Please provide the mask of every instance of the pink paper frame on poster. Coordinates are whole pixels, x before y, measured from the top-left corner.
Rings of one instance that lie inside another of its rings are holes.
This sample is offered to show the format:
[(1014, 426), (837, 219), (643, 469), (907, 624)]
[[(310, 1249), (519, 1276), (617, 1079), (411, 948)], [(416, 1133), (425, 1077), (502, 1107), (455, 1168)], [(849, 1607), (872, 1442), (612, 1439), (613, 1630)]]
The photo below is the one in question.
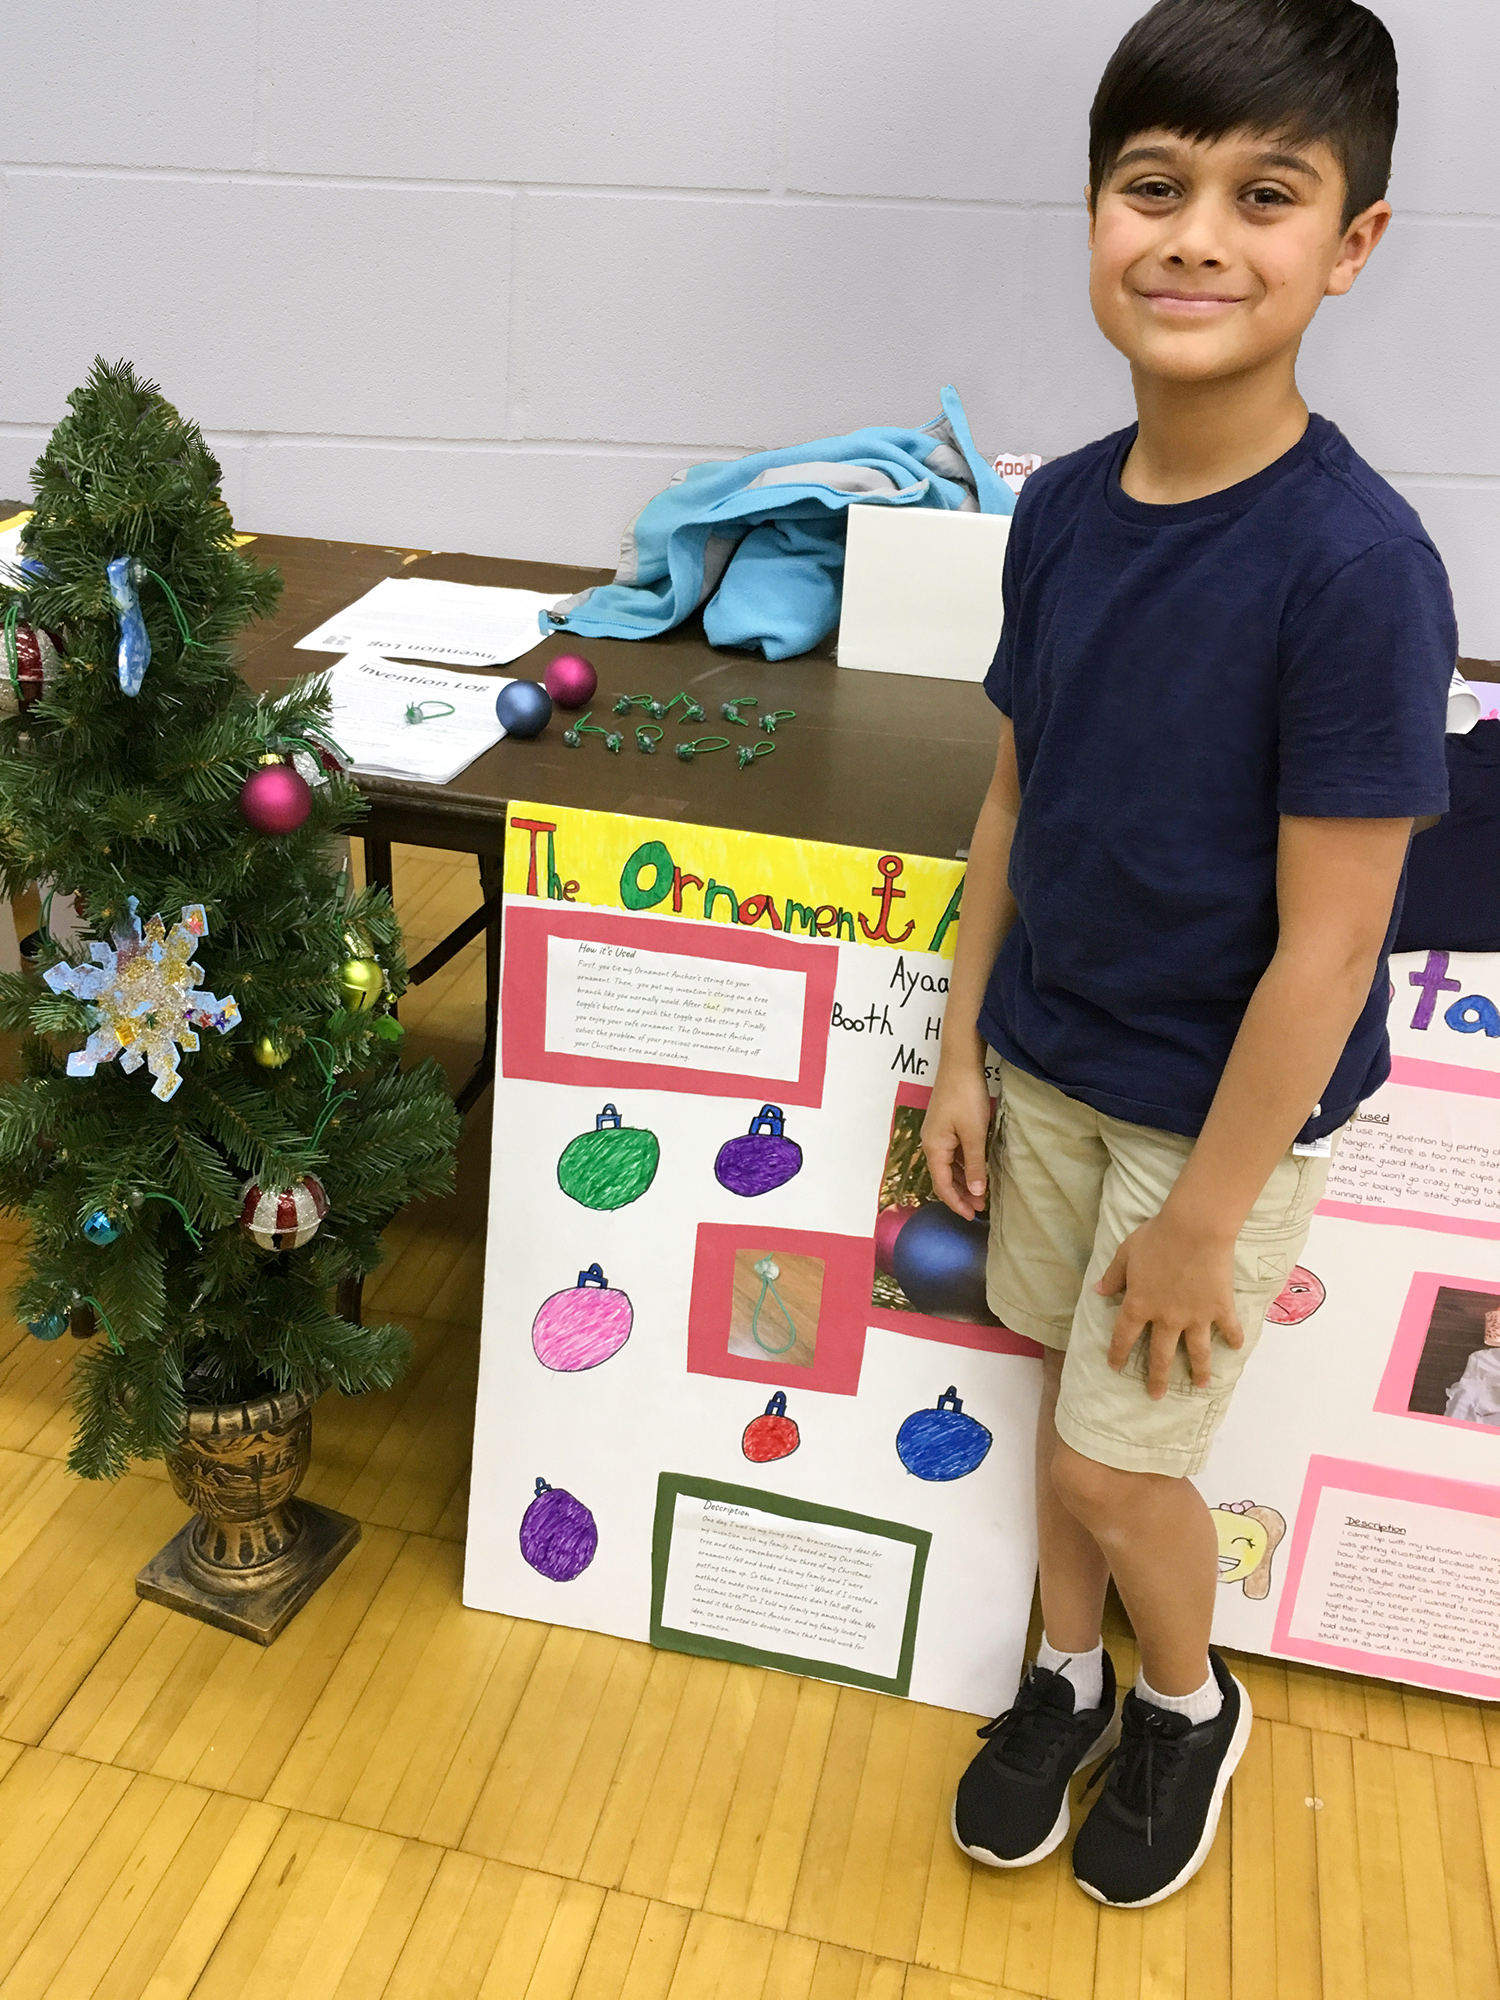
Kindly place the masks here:
[(1287, 1574), (1276, 1615), (1272, 1652), (1349, 1672), (1375, 1675), (1491, 1700), (1500, 1699), (1500, 1674), (1478, 1673), (1416, 1657), (1333, 1643), (1292, 1633), (1320, 1501), (1329, 1488), (1370, 1502), (1397, 1501), (1500, 1521), (1500, 1486), (1455, 1480), (1396, 1468), (1315, 1455), (1310, 1458), (1292, 1536)]
[(1461, 1425), (1464, 1429), (1496, 1435), (1489, 1426), (1409, 1408), (1415, 1378), (1440, 1290), (1447, 1289), (1492, 1295), (1500, 1306), (1500, 1281), (1471, 1276), (1420, 1272), (1413, 1275), (1402, 1310), (1395, 1338), (1373, 1404), (1375, 1411), (1428, 1423)]

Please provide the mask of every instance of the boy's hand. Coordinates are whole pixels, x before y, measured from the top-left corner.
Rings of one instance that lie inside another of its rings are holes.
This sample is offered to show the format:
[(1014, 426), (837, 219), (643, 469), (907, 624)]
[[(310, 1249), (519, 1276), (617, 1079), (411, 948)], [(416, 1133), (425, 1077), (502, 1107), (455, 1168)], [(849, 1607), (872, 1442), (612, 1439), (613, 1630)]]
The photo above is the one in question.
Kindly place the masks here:
[(939, 1069), (922, 1129), (921, 1142), (935, 1193), (948, 1207), (966, 1219), (973, 1219), (985, 1204), (987, 1193), (986, 1153), (991, 1110), (988, 1087), (982, 1066), (955, 1071)]
[(1148, 1323), (1150, 1330), (1147, 1394), (1154, 1401), (1166, 1395), (1169, 1373), (1179, 1342), (1185, 1346), (1195, 1387), (1209, 1387), (1212, 1339), (1215, 1329), (1230, 1348), (1240, 1349), (1244, 1339), (1235, 1304), (1233, 1286), (1234, 1240), (1183, 1227), (1164, 1211), (1125, 1238), (1095, 1289), (1102, 1297), (1122, 1296), (1108, 1353), (1109, 1366), (1121, 1370)]

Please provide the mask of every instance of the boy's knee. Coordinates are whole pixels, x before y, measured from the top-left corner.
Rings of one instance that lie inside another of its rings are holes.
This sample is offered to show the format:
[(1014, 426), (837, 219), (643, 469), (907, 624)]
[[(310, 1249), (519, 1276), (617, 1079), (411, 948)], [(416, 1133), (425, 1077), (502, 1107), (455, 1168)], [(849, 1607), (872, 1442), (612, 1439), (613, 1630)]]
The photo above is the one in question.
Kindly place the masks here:
[(1159, 1482), (1159, 1475), (1121, 1470), (1095, 1461), (1060, 1441), (1051, 1461), (1052, 1486), (1062, 1504), (1102, 1542), (1112, 1531), (1127, 1528), (1133, 1514), (1153, 1497), (1151, 1491)]

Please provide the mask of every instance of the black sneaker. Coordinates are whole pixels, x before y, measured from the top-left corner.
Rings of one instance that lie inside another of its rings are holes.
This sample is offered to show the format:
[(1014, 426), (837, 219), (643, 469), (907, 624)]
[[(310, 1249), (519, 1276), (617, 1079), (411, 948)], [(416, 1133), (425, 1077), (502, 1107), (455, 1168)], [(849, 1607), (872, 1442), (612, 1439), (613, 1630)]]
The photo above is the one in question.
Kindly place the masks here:
[(1037, 1862), (1062, 1843), (1070, 1826), (1068, 1784), (1076, 1770), (1103, 1755), (1117, 1741), (1116, 1680), (1110, 1656), (1104, 1652), (1102, 1697), (1098, 1706), (1075, 1714), (1073, 1687), (1064, 1675), (1031, 1664), (1011, 1708), (977, 1733), (988, 1740), (959, 1781), (951, 1822), (956, 1843), (972, 1858), (993, 1867), (1014, 1868)]
[(1181, 1887), (1200, 1869), (1212, 1846), (1228, 1784), (1248, 1742), (1252, 1719), (1250, 1697), (1216, 1652), (1210, 1651), (1210, 1664), (1223, 1698), (1219, 1714), (1202, 1725), (1127, 1693), (1122, 1710), (1122, 1735), (1113, 1756), (1089, 1784), (1105, 1778), (1104, 1788), (1079, 1833), (1073, 1849), (1073, 1870), (1080, 1887), (1097, 1901), (1117, 1907), (1138, 1908), (1161, 1902)]

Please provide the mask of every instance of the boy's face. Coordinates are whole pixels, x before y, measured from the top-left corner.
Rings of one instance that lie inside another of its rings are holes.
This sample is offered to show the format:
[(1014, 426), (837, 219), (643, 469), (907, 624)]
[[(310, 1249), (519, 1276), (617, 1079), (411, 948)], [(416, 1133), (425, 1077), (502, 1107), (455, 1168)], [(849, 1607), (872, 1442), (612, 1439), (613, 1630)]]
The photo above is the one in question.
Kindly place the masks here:
[(1249, 371), (1281, 354), (1293, 355), (1322, 297), (1347, 292), (1381, 236), (1392, 211), (1382, 200), (1342, 227), (1346, 182), (1336, 155), (1325, 143), (1291, 143), (1243, 130), (1213, 141), (1194, 141), (1166, 131), (1148, 131), (1131, 137), (1095, 199), (1090, 228), (1092, 308), (1103, 333), (1140, 371), (1183, 382), (1205, 381)]

